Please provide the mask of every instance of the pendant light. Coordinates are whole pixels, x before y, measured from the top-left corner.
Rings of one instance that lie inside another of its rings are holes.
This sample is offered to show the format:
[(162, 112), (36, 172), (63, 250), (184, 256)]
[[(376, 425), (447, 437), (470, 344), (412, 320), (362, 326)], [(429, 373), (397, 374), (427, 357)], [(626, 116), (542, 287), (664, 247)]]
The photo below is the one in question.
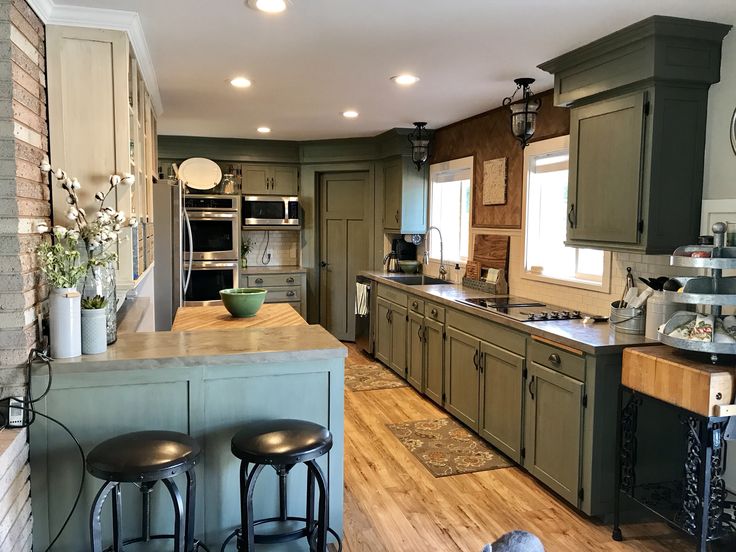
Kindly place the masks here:
[[(509, 107), (511, 112), (510, 119), (512, 132), (516, 139), (520, 142), (522, 149), (526, 147), (529, 141), (534, 134), (536, 127), (537, 113), (541, 106), (541, 100), (531, 93), (530, 85), (536, 80), (532, 78), (518, 78), (514, 80), (517, 87), (513, 94), (503, 100), (503, 105)], [(514, 102), (514, 98), (521, 89), (521, 97), (518, 101)]]
[(408, 139), (411, 144), (412, 152), (412, 159), (419, 171), (426, 162), (428, 158), (429, 146), (429, 134), (426, 128), (427, 122), (414, 122), (415, 129), (408, 135)]

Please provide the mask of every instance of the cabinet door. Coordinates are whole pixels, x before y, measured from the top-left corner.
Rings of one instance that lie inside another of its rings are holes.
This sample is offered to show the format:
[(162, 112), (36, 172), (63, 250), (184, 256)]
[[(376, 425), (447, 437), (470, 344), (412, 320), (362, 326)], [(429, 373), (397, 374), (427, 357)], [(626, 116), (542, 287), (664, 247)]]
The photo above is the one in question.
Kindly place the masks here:
[(407, 317), (407, 308), (392, 304), (390, 317), (392, 338), (391, 343), (391, 360), (390, 367), (400, 376), (405, 379), (407, 376), (406, 371), (407, 349), (406, 351), (407, 339), (407, 328), (408, 324)]
[(521, 459), (522, 418), (523, 370), (525, 361), (523, 357), (487, 343), (481, 342), (481, 400), (480, 435), (501, 451), (517, 462)]
[(474, 430), (478, 431), (479, 395), (479, 368), (480, 344), (479, 340), (451, 327), (447, 327), (447, 338), (445, 346), (445, 409)]
[(407, 330), (408, 341), (406, 350), (407, 354), (407, 382), (420, 392), (424, 392), (425, 379), (424, 376), (424, 317), (414, 312), (410, 312)]
[(296, 196), (298, 193), (298, 168), (293, 166), (275, 166), (272, 168), (271, 183), (269, 193), (287, 196)]
[(529, 472), (576, 507), (579, 502), (580, 468), (581, 451), (583, 383), (544, 367), (532, 361), (529, 365), (529, 381), (526, 396), (526, 424), (524, 438), (526, 452), (524, 464)]
[(425, 320), (425, 395), (439, 405), (442, 405), (443, 384), (444, 348), (444, 341), (443, 337), (444, 325), (429, 318)]
[(391, 353), (392, 337), (390, 317), (391, 305), (388, 301), (378, 298), (376, 304), (377, 308), (373, 323), (375, 324), (375, 357), (389, 367), (391, 361)]
[(270, 174), (270, 167), (263, 165), (243, 165), (242, 173), (242, 185), (243, 193), (247, 195), (262, 195), (270, 193), (269, 189), (271, 176)]
[(386, 163), (384, 167), (384, 228), (399, 231), (401, 228), (401, 197), (402, 191), (403, 169), (401, 159), (396, 159)]
[(639, 240), (640, 201), (642, 182), (642, 166), (644, 150), (645, 91), (630, 95), (572, 109), (571, 119), (568, 205), (568, 241), (572, 243), (576, 241), (605, 242), (624, 244), (636, 244)]

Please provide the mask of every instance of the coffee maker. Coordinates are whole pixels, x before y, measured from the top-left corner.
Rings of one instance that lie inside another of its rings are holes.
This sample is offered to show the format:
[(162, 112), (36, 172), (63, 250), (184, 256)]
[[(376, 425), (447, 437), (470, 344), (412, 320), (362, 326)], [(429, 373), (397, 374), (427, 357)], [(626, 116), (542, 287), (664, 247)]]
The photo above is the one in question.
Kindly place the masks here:
[(401, 237), (392, 240), (392, 252), (395, 253), (397, 260), (416, 260), (417, 257), (416, 246), (412, 243), (406, 241)]

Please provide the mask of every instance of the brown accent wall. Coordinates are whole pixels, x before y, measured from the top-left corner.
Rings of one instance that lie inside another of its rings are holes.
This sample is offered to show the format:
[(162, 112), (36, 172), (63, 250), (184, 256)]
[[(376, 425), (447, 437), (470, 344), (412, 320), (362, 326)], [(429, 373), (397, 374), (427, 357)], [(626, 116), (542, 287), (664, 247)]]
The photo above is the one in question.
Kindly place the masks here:
[[(436, 163), (474, 155), (474, 182), (472, 216), (472, 226), (477, 227), (521, 228), (522, 219), (522, 206), (523, 152), (518, 142), (511, 134), (509, 109), (503, 106), (435, 130), (429, 163)], [(495, 206), (484, 206), (481, 201), (482, 193), (483, 165), (484, 161), (502, 157), (507, 157), (507, 201), (505, 205)], [(569, 109), (553, 107), (552, 90), (539, 94), (542, 104), (537, 121), (537, 128), (533, 141), (569, 134)]]

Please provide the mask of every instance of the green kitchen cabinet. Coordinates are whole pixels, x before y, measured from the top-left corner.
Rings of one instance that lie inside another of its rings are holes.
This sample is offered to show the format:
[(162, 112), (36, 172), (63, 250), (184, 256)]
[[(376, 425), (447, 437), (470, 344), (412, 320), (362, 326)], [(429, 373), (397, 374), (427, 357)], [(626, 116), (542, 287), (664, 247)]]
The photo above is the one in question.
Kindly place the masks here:
[(426, 167), (418, 171), (412, 161), (410, 156), (401, 156), (385, 161), (383, 165), (384, 199), (384, 229), (388, 232), (407, 234), (424, 234), (427, 229), (428, 182)]
[(419, 392), (424, 394), (425, 380), (425, 321), (423, 313), (419, 314), (411, 310), (408, 315), (407, 340), (407, 382)]
[(529, 365), (525, 415), (525, 430), (524, 434), (525, 448), (524, 466), (531, 474), (572, 504), (577, 506), (582, 498), (580, 493), (582, 436), (583, 428), (583, 399), (584, 383), (532, 361)]
[(682, 243), (693, 243), (699, 234), (703, 180), (708, 92), (710, 85), (720, 80), (721, 43), (731, 26), (662, 16), (653, 16), (540, 65), (541, 69), (554, 74), (554, 104), (570, 108), (570, 160), (566, 243), (571, 246), (647, 254), (669, 253)]
[(298, 195), (298, 180), (299, 170), (297, 166), (291, 165), (243, 164), (242, 169), (242, 186), (244, 194), (253, 195), (271, 195), (294, 196)]
[(440, 406), (443, 405), (444, 352), (444, 335), (445, 329), (444, 324), (428, 317), (425, 321), (424, 338), (425, 336), (425, 379), (424, 392), (427, 397)]
[(406, 378), (407, 334), (407, 308), (379, 296), (377, 300), (377, 316), (375, 342), (375, 357), (403, 378)]
[(391, 303), (379, 297), (376, 303), (377, 309), (375, 333), (375, 357), (389, 367), (391, 363), (392, 337), (390, 319)]
[(445, 409), (469, 427), (477, 431), (479, 427), (479, 376), (480, 340), (453, 327), (446, 327), (447, 336), (445, 350)]
[(516, 462), (521, 462), (522, 430), (522, 404), (525, 361), (524, 357), (482, 341), (480, 350), (481, 356), (481, 386), (479, 435)]

